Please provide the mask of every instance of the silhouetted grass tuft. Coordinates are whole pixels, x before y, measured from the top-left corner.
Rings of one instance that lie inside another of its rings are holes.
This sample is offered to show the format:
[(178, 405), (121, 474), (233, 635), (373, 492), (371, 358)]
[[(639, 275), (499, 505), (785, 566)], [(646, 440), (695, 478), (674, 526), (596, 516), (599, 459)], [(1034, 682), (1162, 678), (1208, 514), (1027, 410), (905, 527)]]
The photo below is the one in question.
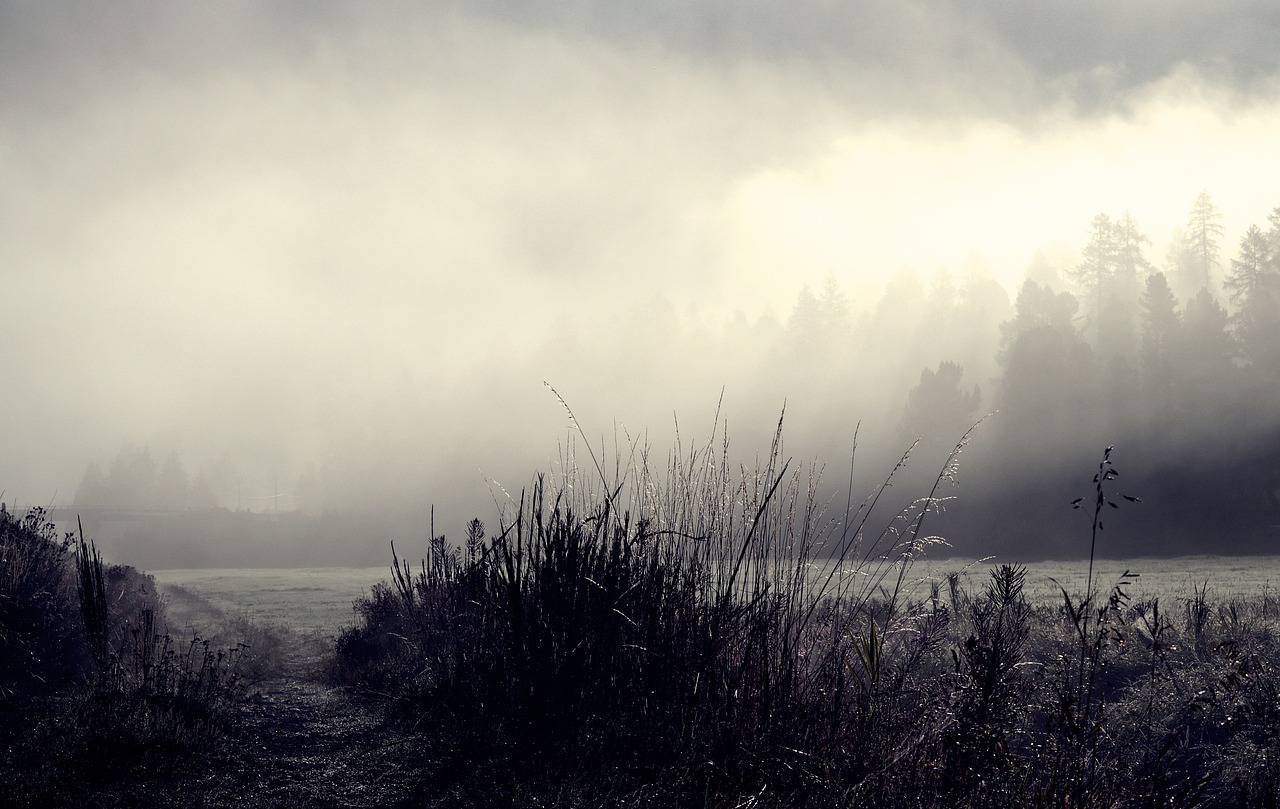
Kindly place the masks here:
[(893, 794), (913, 778), (899, 765), (939, 743), (941, 734), (914, 734), (933, 695), (949, 613), (936, 596), (913, 600), (912, 562), (933, 540), (922, 533), (924, 516), (938, 504), (933, 494), (874, 534), (866, 531), (876, 498), (833, 518), (817, 499), (817, 471), (798, 471), (782, 456), (780, 427), (772, 453), (755, 468), (732, 470), (725, 439), (671, 455), (664, 475), (653, 474), (644, 452), (609, 476), (592, 455), (595, 475), (583, 478), (570, 465), (562, 481), (535, 480), (494, 537), (473, 522), (466, 553), (450, 550), (441, 536), (416, 570), (395, 557), (391, 584), (378, 586), (356, 605), (362, 620), (338, 639), (333, 673), (340, 681), (385, 699), (409, 721), (445, 723), (463, 737), (487, 736), (487, 756), (513, 778), (573, 779), (582, 773), (610, 774), (594, 783), (618, 801), (657, 789), (662, 803), (750, 798), (791, 805)]

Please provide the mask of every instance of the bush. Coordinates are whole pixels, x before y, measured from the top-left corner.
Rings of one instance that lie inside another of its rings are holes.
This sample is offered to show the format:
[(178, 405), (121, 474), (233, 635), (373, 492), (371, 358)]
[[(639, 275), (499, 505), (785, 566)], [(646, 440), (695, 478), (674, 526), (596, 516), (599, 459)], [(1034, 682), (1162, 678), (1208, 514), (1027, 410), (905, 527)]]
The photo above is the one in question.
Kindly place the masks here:
[(235, 696), (240, 647), (219, 651), (197, 637), (181, 646), (167, 633), (153, 579), (127, 566), (106, 565), (91, 544), (70, 534), (60, 540), (40, 509), (19, 517), (0, 507), (0, 726), (0, 771), (11, 798), (19, 804), (75, 803), (80, 790), (143, 778), (168, 778), (209, 751), (224, 727), (227, 703)]
[(36, 509), (23, 516), (14, 515), (0, 504), (0, 710), (11, 713), (35, 695), (65, 686), (86, 675), (90, 663), (84, 643), (84, 630), (77, 613), (75, 583), (68, 573), (74, 547), (70, 537), (59, 539), (53, 524), (47, 521), (42, 510)]

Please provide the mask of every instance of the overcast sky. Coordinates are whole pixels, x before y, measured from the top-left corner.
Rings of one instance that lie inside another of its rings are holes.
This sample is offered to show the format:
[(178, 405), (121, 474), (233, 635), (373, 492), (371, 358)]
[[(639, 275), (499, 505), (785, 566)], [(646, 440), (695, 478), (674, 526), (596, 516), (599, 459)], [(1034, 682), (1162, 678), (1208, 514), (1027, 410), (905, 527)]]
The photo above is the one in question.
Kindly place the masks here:
[[(958, 270), (979, 260), (1011, 290), (1035, 252), (1056, 242), (1078, 247), (1093, 214), (1130, 212), (1151, 237), (1155, 262), (1201, 188), (1210, 190), (1227, 223), (1226, 250), (1280, 202), (1280, 4), (1259, 2), (1015, 2), (1011, 0), (826, 2), (82, 3), (0, 2), (0, 324), (1, 500), (67, 502), (87, 460), (108, 460), (123, 441), (181, 450), (191, 461), (226, 454), (292, 470), (343, 441), (397, 441), (381, 432), (417, 419), (435, 425), (414, 436), (424, 449), (460, 455), (495, 422), (521, 425), (553, 450), (564, 416), (539, 386), (470, 390), (477, 367), (491, 384), (562, 318), (606, 317), (657, 295), (712, 316), (786, 314), (802, 282), (817, 286), (827, 274), (870, 296), (899, 268)], [(710, 379), (704, 398), (712, 407), (723, 380)], [(408, 400), (415, 412), (383, 415)]]

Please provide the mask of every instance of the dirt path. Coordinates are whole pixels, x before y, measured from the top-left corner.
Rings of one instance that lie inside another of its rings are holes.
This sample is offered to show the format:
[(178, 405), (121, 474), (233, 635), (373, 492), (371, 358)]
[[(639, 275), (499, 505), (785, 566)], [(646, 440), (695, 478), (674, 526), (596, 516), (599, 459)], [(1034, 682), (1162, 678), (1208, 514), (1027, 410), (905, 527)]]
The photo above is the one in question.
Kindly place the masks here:
[(251, 656), (244, 661), (252, 676), (230, 719), (226, 749), (211, 762), (211, 770), (187, 785), (185, 798), (207, 806), (262, 807), (373, 807), (430, 805), (420, 792), (429, 768), (424, 762), (424, 738), (387, 725), (377, 709), (352, 700), (345, 691), (325, 685), (317, 674), (327, 643), (280, 628), (248, 627), (240, 617), (228, 615), (198, 595), (181, 588), (165, 588), (171, 625), (228, 643), (238, 642), (246, 630), (255, 636)]
[[(376, 715), (348, 699), (345, 693), (314, 682), (281, 679), (261, 683), (238, 708), (231, 736), (232, 748), (222, 790), (229, 800), (223, 805), (256, 806), (400, 806), (421, 804), (415, 785), (422, 782), (422, 772), (414, 763), (419, 746), (412, 737), (385, 726)], [(221, 803), (214, 794), (210, 804)]]

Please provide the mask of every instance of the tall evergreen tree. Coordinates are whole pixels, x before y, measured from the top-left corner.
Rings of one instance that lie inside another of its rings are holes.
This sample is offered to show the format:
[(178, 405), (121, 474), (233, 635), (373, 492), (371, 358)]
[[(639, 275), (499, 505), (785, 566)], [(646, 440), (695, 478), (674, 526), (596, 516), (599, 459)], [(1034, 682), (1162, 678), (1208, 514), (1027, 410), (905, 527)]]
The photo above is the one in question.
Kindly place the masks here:
[(1241, 239), (1239, 256), (1231, 261), (1231, 272), (1223, 283), (1235, 308), (1231, 320), (1243, 357), (1256, 369), (1272, 373), (1278, 371), (1277, 360), (1280, 356), (1280, 267), (1267, 236), (1256, 226), (1251, 226)]
[(1101, 343), (1105, 333), (1102, 323), (1106, 310), (1105, 299), (1116, 270), (1117, 247), (1116, 242), (1116, 229), (1109, 216), (1100, 212), (1090, 223), (1088, 242), (1077, 265), (1068, 275), (1081, 291), (1092, 334)]
[(798, 294), (787, 322), (787, 338), (791, 349), (802, 356), (811, 356), (821, 343), (823, 318), (821, 305), (818, 298), (806, 283)]
[(841, 288), (834, 273), (830, 271), (824, 279), (817, 310), (822, 330), (828, 339), (842, 341), (849, 340), (852, 321), (847, 297)]
[(1142, 371), (1144, 386), (1150, 401), (1161, 409), (1169, 402), (1173, 387), (1173, 368), (1181, 324), (1176, 299), (1163, 273), (1157, 272), (1148, 276), (1141, 301), (1142, 315), (1141, 342)]
[(1121, 356), (1132, 356), (1137, 346), (1136, 331), (1142, 280), (1153, 268), (1144, 253), (1144, 247), (1150, 245), (1150, 240), (1140, 229), (1131, 215), (1126, 211), (1114, 224), (1112, 233), (1114, 250), (1113, 272), (1103, 292), (1102, 320), (1099, 325), (1100, 343)]
[(1204, 288), (1187, 303), (1183, 318), (1183, 327), (1179, 350), (1180, 374), (1190, 388), (1215, 390), (1220, 394), (1225, 392), (1234, 369), (1233, 358), (1236, 352), (1234, 342), (1228, 329), (1229, 315), (1208, 288)]
[(1211, 288), (1214, 273), (1219, 263), (1220, 243), (1224, 231), (1221, 222), (1221, 215), (1207, 190), (1202, 190), (1196, 197), (1189, 215), (1186, 231), (1186, 243), (1190, 260), (1183, 270), (1189, 275), (1179, 281), (1185, 294), (1195, 295), (1201, 288)]
[(935, 372), (927, 368), (922, 371), (919, 383), (908, 395), (899, 436), (905, 444), (921, 438), (927, 445), (935, 447), (953, 445), (971, 424), (981, 400), (980, 389), (976, 384), (971, 391), (963, 391), (960, 386), (964, 371), (958, 363), (942, 361)]
[(1077, 299), (1068, 292), (1056, 293), (1052, 289), (1027, 278), (1023, 284), (1016, 299), (1013, 319), (1000, 325), (1000, 341), (997, 359), (1001, 366), (1006, 366), (1013, 346), (1021, 335), (1038, 328), (1046, 327), (1075, 339), (1076, 333), (1073, 321), (1079, 306)]

